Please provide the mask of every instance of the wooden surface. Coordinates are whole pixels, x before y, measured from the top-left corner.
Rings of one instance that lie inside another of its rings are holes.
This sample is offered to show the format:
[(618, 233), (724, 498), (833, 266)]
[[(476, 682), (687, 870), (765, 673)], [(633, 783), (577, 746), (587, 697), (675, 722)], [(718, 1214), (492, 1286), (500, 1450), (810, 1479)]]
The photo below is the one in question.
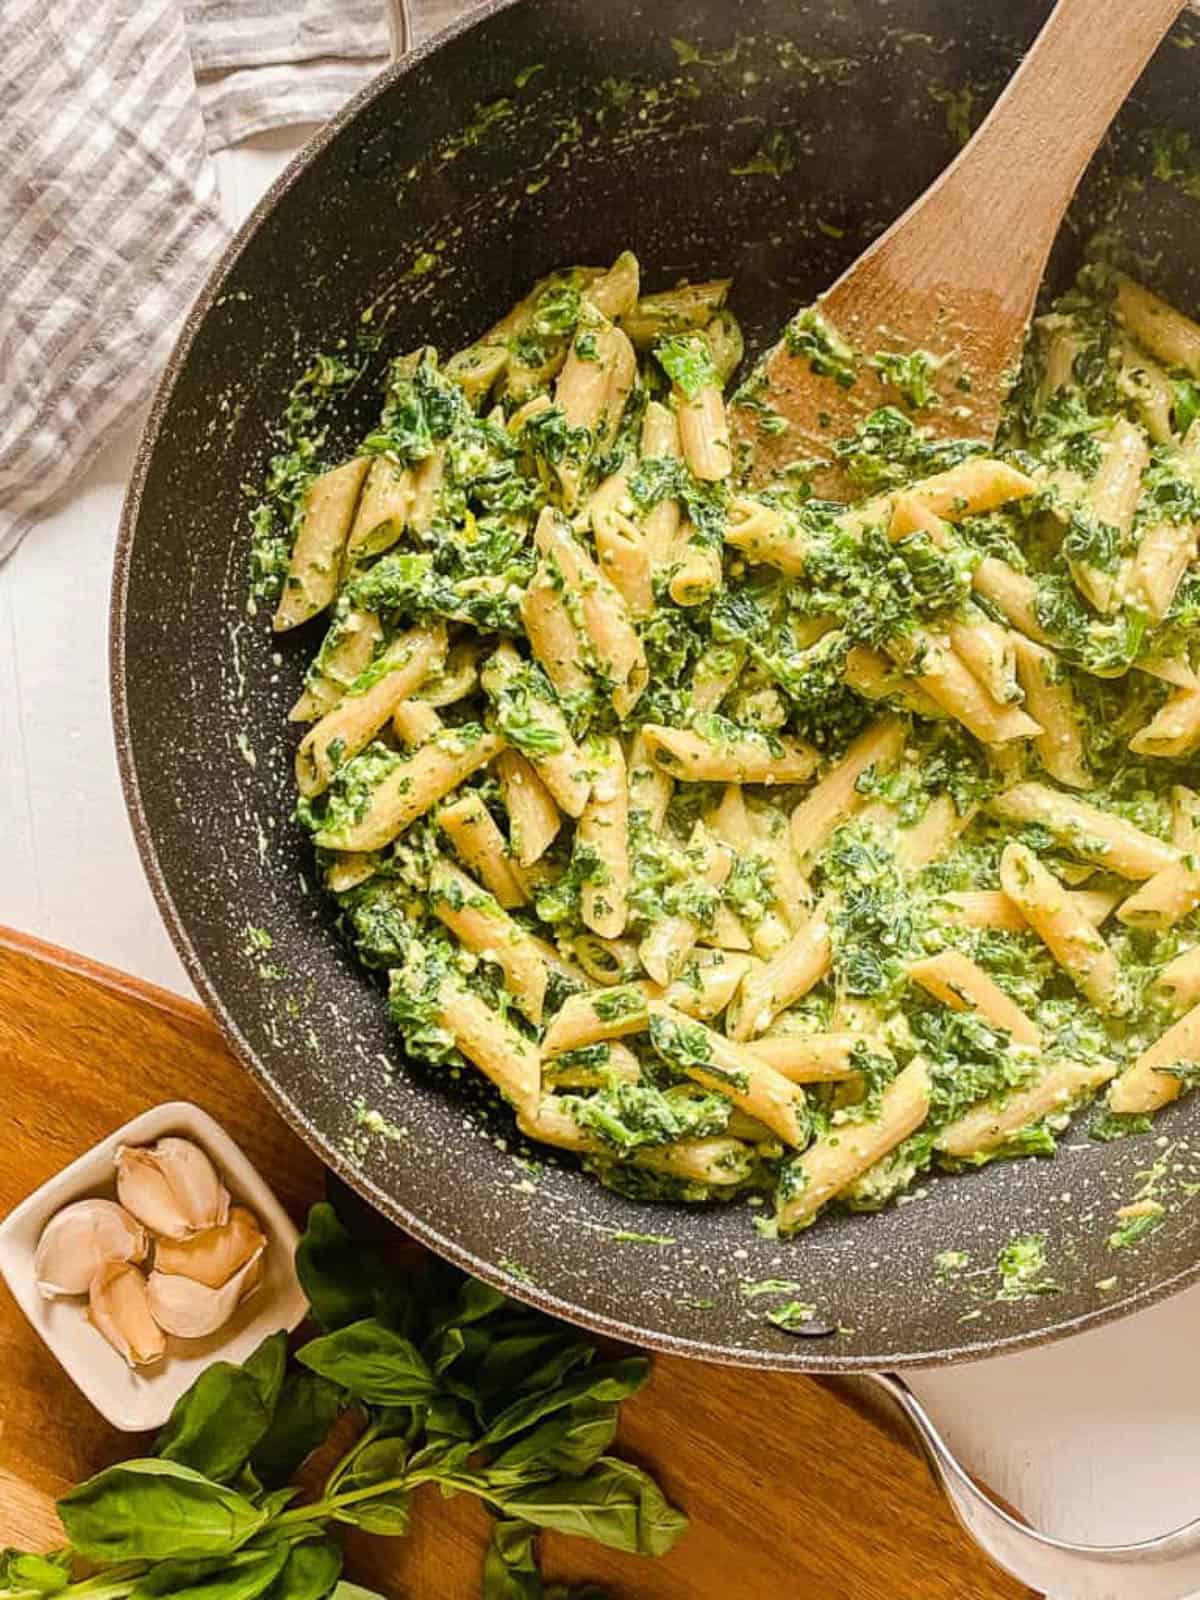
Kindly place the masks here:
[[(545, 1565), (552, 1577), (597, 1579), (619, 1600), (938, 1600), (1014, 1600), (1026, 1592), (988, 1565), (957, 1529), (915, 1453), (825, 1386), (805, 1379), (658, 1358), (649, 1388), (623, 1408), (622, 1451), (655, 1466), (670, 1494), (690, 1513), (692, 1529), (673, 1554), (659, 1562), (626, 1557), (558, 1537), (547, 1539)], [(296, 1218), (322, 1191), (322, 1169), (236, 1065), (204, 1011), (150, 986), (0, 929), (0, 1090), (7, 1144), (0, 1166), (0, 1214), (129, 1116), (167, 1099), (190, 1099), (218, 1117), (266, 1174)], [(139, 1441), (111, 1430), (72, 1387), (0, 1285), (0, 1543), (41, 1549), (59, 1540), (53, 1501), (68, 1485), (137, 1449)], [(352, 1573), (398, 1600), (476, 1600), (487, 1517), (476, 1503), (425, 1492), (408, 1540), (357, 1539), (351, 1546)]]
[[(1183, 8), (1184, 0), (1059, 0), (1053, 15), (968, 146), (917, 201), (820, 297), (820, 311), (854, 350), (867, 357), (878, 351), (930, 351), (939, 361), (933, 382), (942, 404), (919, 418), (939, 435), (992, 438), (1003, 398), (1019, 355), (1051, 246), (1084, 169), (1161, 39)], [(780, 435), (762, 436), (753, 411), (734, 410), (740, 432), (755, 452), (755, 473), (763, 478), (798, 456), (827, 454), (829, 441), (850, 433), (868, 410), (899, 397), (864, 369), (848, 390), (813, 373), (806, 358), (779, 345), (767, 360), (768, 403), (793, 425)], [(826, 473), (819, 491), (842, 498), (846, 485)], [(967, 395), (957, 387), (960, 377), (970, 381)]]

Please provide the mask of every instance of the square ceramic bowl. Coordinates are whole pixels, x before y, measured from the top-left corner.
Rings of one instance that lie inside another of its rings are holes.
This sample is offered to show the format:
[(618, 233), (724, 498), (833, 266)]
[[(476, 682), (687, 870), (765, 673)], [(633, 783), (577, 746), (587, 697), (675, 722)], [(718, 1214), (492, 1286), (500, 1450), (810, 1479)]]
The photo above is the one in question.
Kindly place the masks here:
[[(0, 1272), (34, 1329), (93, 1406), (117, 1428), (134, 1433), (164, 1425), (177, 1399), (209, 1364), (218, 1359), (242, 1362), (265, 1336), (281, 1329), (292, 1331), (307, 1313), (307, 1302), (292, 1265), (298, 1232), (269, 1187), (231, 1137), (204, 1110), (184, 1101), (158, 1105), (122, 1126), (35, 1191), (0, 1224)], [(194, 1341), (168, 1337), (166, 1358), (154, 1367), (133, 1371), (87, 1320), (85, 1299), (44, 1299), (36, 1288), (33, 1257), (44, 1225), (65, 1205), (89, 1197), (115, 1198), (115, 1153), (121, 1145), (147, 1145), (166, 1135), (186, 1136), (208, 1153), (234, 1199), (256, 1213), (267, 1239), (264, 1277), (258, 1290), (239, 1306), (231, 1320), (215, 1334)]]

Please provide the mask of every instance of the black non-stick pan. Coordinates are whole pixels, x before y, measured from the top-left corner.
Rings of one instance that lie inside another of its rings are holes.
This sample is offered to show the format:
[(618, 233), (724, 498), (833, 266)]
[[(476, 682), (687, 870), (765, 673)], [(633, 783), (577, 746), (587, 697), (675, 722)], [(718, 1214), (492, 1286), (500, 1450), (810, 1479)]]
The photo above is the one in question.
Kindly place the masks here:
[[(187, 969), (242, 1059), (300, 1133), (376, 1206), (445, 1256), (547, 1310), (660, 1349), (721, 1361), (813, 1371), (876, 1370), (968, 1359), (1057, 1337), (1147, 1304), (1200, 1276), (1200, 1211), (1178, 1187), (1166, 1223), (1133, 1250), (1112, 1251), (1113, 1213), (1169, 1138), (1182, 1165), (1200, 1125), (1200, 1098), (1185, 1099), (1158, 1119), (1153, 1135), (1102, 1145), (1081, 1130), (1054, 1161), (1021, 1161), (930, 1182), (911, 1202), (877, 1216), (831, 1217), (791, 1243), (765, 1237), (751, 1207), (661, 1208), (624, 1200), (516, 1138), (509, 1120), (480, 1096), (403, 1060), (378, 992), (339, 943), (291, 810), (293, 732), (285, 719), (315, 637), (278, 639), (246, 609), (249, 486), (262, 482), (274, 423), (310, 355), (377, 332), (376, 373), (389, 355), (429, 340), (447, 352), (468, 342), (550, 267), (635, 250), (648, 285), (726, 273), (751, 344), (759, 347), (926, 187), (986, 109), (1050, 9), (1042, 0), (519, 0), (483, 9), (381, 77), (300, 156), (247, 222), (192, 312), (153, 407), (126, 505), (113, 589), (112, 682), (122, 774), (144, 864)], [(1182, 308), (1200, 311), (1200, 111), (1196, 20), (1186, 16), (1156, 56), (1087, 178), (1054, 252), (1050, 288), (1062, 288), (1098, 230)], [(1000, 1298), (999, 1253), (1015, 1238), (1043, 1233), (1049, 1292)], [(744, 1289), (782, 1279), (818, 1311), (801, 1340), (768, 1321), (773, 1296)], [(379, 404), (370, 374), (336, 408), (331, 439), (349, 449)], [(945, 1270), (943, 1252), (966, 1252), (970, 1271)]]

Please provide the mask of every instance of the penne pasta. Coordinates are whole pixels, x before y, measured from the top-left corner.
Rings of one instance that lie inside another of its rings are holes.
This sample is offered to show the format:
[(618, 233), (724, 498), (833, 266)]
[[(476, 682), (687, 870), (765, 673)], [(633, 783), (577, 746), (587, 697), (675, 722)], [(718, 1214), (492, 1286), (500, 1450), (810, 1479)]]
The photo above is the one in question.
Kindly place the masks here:
[(644, 825), (653, 833), (661, 832), (674, 788), (673, 780), (655, 761), (645, 739), (644, 732), (640, 729), (632, 739), (627, 764), (627, 777), (630, 813), (638, 813)]
[[(681, 914), (667, 914), (656, 920), (639, 945), (639, 955), (643, 966), (655, 982), (665, 987), (678, 976), (702, 930), (698, 923)], [(695, 863), (697, 880), (719, 889), (729, 875), (733, 854), (725, 847), (713, 841), (703, 823), (697, 822), (689, 842), (689, 856)]]
[[(657, 501), (645, 514), (643, 522), (643, 537), (652, 568), (658, 571), (670, 561), (677, 543), (681, 519), (679, 499), (668, 495)], [(648, 401), (644, 415), (640, 438), (640, 452), (643, 461), (677, 461), (681, 453), (678, 424), (672, 411), (657, 401)]]
[(1006, 845), (1000, 861), (1000, 885), (1067, 974), (1086, 997), (1102, 1012), (1113, 1013), (1127, 1009), (1116, 956), (1060, 883), (1027, 847), (1016, 842)]
[(344, 851), (368, 851), (383, 848), (479, 768), (488, 764), (505, 746), (500, 735), (484, 733), (477, 729), (448, 730), (398, 764), (371, 790), (358, 817), (341, 827), (324, 826), (313, 836), (316, 846)]
[(1168, 367), (1183, 367), (1194, 376), (1200, 376), (1200, 327), (1159, 297), (1122, 274), (1117, 274), (1116, 308), (1121, 319), (1131, 335), (1152, 355)]
[(1027, 497), (1035, 492), (1036, 485), (1028, 475), (1000, 460), (984, 457), (974, 457), (931, 477), (912, 484), (894, 509), (889, 528), (890, 538), (897, 539), (917, 530), (920, 525), (916, 520), (920, 512), (926, 511), (954, 523), (965, 517), (995, 510), (1011, 501)]
[(975, 737), (988, 744), (1035, 737), (1041, 731), (1037, 723), (1018, 707), (1001, 705), (991, 697), (949, 645), (946, 639), (923, 629), (914, 628), (909, 635), (888, 642), (888, 653), (912, 675), (918, 684), (943, 710), (963, 724)]
[(1036, 584), (1027, 575), (1020, 573), (998, 557), (985, 556), (972, 572), (972, 585), (975, 592), (996, 607), (1010, 624), (1035, 642), (1046, 643), (1046, 635), (1038, 617)]
[(306, 674), (304, 690), (289, 712), (289, 721), (314, 722), (332, 709), (368, 666), (382, 637), (382, 628), (376, 615), (339, 605), (328, 633), (317, 656)]
[(988, 695), (999, 705), (1010, 705), (1022, 699), (1022, 687), (1017, 680), (1017, 665), (1014, 635), (1010, 631), (975, 611), (969, 621), (950, 621), (947, 630), (947, 639), (951, 648), (977, 680)]
[(418, 627), (398, 636), (360, 680), (362, 687), (354, 686), (308, 733), (298, 748), (295, 760), (296, 781), (301, 794), (311, 799), (325, 791), (337, 769), (364, 749), (391, 718), (396, 706), (420, 684), (444, 657), (446, 645), (444, 626)]
[(517, 751), (506, 749), (501, 752), (495, 765), (508, 820), (513, 852), (520, 867), (528, 869), (541, 859), (559, 831), (562, 820), (557, 804), (531, 764)]
[(631, 617), (640, 618), (650, 616), (654, 610), (651, 554), (646, 540), (633, 519), (634, 506), (629, 494), (627, 476), (623, 471), (611, 475), (595, 490), (588, 504), (588, 513), (596, 548), (599, 567), (624, 600)]
[(873, 1121), (843, 1123), (818, 1139), (797, 1160), (779, 1192), (776, 1216), (779, 1232), (785, 1235), (809, 1224), (824, 1205), (845, 1190), (924, 1123), (930, 1110), (930, 1087), (928, 1067), (922, 1057), (915, 1057), (884, 1090), (878, 1117)]
[(603, 938), (615, 939), (623, 932), (627, 917), (627, 896), (629, 884), (628, 827), (628, 792), (625, 763), (620, 743), (614, 736), (598, 736), (590, 740), (586, 750), (591, 776), (589, 797), (580, 816), (575, 841), (575, 857), (588, 852), (588, 869), (581, 889), (581, 916), (585, 924)]
[(1182, 1090), (1182, 1079), (1169, 1069), (1200, 1061), (1200, 1004), (1189, 1010), (1160, 1036), (1110, 1087), (1108, 1101), (1111, 1111), (1122, 1115), (1143, 1114), (1155, 1110), (1177, 1098)]
[(632, 341), (641, 348), (649, 347), (664, 336), (702, 329), (724, 304), (731, 284), (728, 278), (693, 284), (685, 284), (641, 298), (633, 309), (622, 316), (622, 325)]
[(739, 991), (736, 1010), (727, 1020), (727, 1031), (734, 1040), (745, 1041), (765, 1032), (779, 1013), (800, 999), (828, 974), (832, 958), (832, 944), (829, 908), (821, 902), (799, 930), (767, 963), (745, 975)]
[(801, 1148), (809, 1137), (803, 1089), (782, 1076), (755, 1054), (658, 999), (648, 1002), (650, 1039), (655, 1049), (669, 1064), (709, 1090), (724, 1096), (747, 1115), (760, 1121), (788, 1145)]
[(451, 979), (445, 977), (439, 985), (434, 1004), (434, 1014), (439, 1025), (452, 1035), (460, 1053), (494, 1083), (508, 1101), (520, 1108), (535, 1102), (539, 1093), (541, 1067), (537, 1047), (480, 998)]
[(1129, 879), (1148, 879), (1177, 859), (1178, 851), (1118, 815), (1044, 785), (1030, 782), (1017, 784), (991, 799), (987, 809), (1002, 820), (1020, 824), (1039, 824), (1074, 855)]
[(843, 1081), (856, 1077), (859, 1072), (853, 1061), (857, 1053), (871, 1047), (863, 1033), (848, 1031), (804, 1034), (783, 1032), (747, 1041), (746, 1048), (783, 1076), (796, 1083)]
[(388, 456), (378, 456), (371, 460), (346, 545), (344, 560), (348, 568), (390, 548), (400, 537), (410, 519), (414, 494), (412, 471), (399, 465)]
[(443, 729), (442, 721), (434, 708), (423, 702), (408, 700), (396, 706), (392, 716), (392, 729), (399, 743), (407, 749), (416, 749), (434, 739)]
[(904, 750), (905, 732), (902, 724), (894, 718), (886, 718), (874, 724), (852, 742), (838, 763), (825, 774), (792, 812), (790, 822), (792, 846), (802, 865), (811, 862), (827, 843), (836, 829), (860, 806), (862, 797), (858, 789), (859, 782), (869, 773), (882, 774), (896, 765)]
[(569, 525), (549, 507), (539, 517), (534, 537), (545, 561), (556, 564), (566, 590), (577, 597), (584, 633), (589, 641), (597, 668), (612, 687), (612, 705), (621, 717), (629, 715), (649, 680), (644, 650), (622, 597), (576, 541)]
[(549, 973), (544, 961), (526, 932), (508, 915), (495, 898), (447, 860), (438, 857), (430, 869), (429, 896), (430, 910), (468, 950), (497, 964), (503, 973), (505, 985), (526, 1017), (535, 1024), (541, 1021)]
[(1177, 784), (1172, 786), (1170, 796), (1172, 844), (1181, 852), (1200, 856), (1200, 794), (1186, 785)]
[(974, 961), (960, 951), (948, 950), (908, 965), (908, 977), (937, 999), (955, 1011), (972, 1010), (993, 1026), (1008, 1033), (1015, 1043), (1040, 1049), (1041, 1037), (1037, 1026)]
[(711, 738), (696, 730), (674, 729), (651, 723), (643, 726), (642, 734), (654, 762), (679, 780), (769, 784), (802, 782), (813, 773), (819, 758), (813, 749), (797, 740), (776, 739), (750, 730), (739, 730), (729, 737)]
[(1129, 742), (1129, 748), (1137, 754), (1166, 759), (1179, 759), (1192, 754), (1200, 747), (1200, 688), (1183, 688), (1175, 691), (1148, 724), (1138, 731)]
[(1200, 1002), (1200, 945), (1185, 951), (1165, 965), (1153, 981), (1152, 992), (1176, 1011), (1188, 1009)]
[(592, 680), (586, 668), (582, 640), (572, 620), (563, 592), (564, 585), (560, 574), (548, 563), (540, 562), (520, 603), (520, 611), (533, 656), (542, 667), (557, 693), (565, 699), (586, 694)]
[[(571, 817), (580, 817), (591, 789), (587, 768), (550, 683), (524, 663), (507, 640), (499, 645), (482, 670), (480, 682), (494, 704), (501, 728), (512, 728), (514, 742), (533, 766), (557, 805)], [(526, 858), (524, 845), (517, 854), (523, 866), (537, 857)]]
[(1137, 890), (1122, 903), (1117, 913), (1118, 919), (1127, 926), (1160, 930), (1170, 927), (1187, 916), (1200, 905), (1200, 858), (1190, 852), (1141, 884)]
[(358, 457), (317, 477), (305, 492), (304, 507), (273, 624), (276, 633), (299, 626), (328, 607), (336, 596), (342, 558), (355, 508), (369, 464), (365, 457)]
[(474, 791), (468, 791), (451, 803), (440, 808), (437, 815), (438, 825), (447, 836), (466, 867), (479, 878), (501, 906), (510, 909), (527, 903), (530, 897), (519, 868), (509, 856), (506, 841), (480, 796)]
[(1028, 712), (1042, 729), (1033, 742), (1043, 766), (1056, 781), (1072, 788), (1090, 788), (1093, 780), (1086, 763), (1079, 710), (1066, 672), (1051, 651), (1019, 634), (1013, 636), (1016, 665)]
[(989, 1100), (972, 1109), (942, 1129), (935, 1139), (935, 1147), (941, 1154), (957, 1160), (967, 1160), (988, 1155), (1001, 1147), (1016, 1134), (1050, 1116), (1067, 1114), (1083, 1099), (1088, 1098), (1114, 1077), (1116, 1062), (1103, 1062), (1089, 1065), (1071, 1062), (1056, 1062), (1049, 1065), (1031, 1086), (1014, 1091), (998, 1103)]

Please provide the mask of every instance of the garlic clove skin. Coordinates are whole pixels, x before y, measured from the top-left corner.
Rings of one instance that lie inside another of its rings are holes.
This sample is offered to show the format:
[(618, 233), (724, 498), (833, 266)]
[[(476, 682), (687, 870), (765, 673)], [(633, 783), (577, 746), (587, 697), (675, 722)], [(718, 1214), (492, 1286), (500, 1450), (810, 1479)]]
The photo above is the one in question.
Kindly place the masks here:
[(150, 1312), (161, 1329), (182, 1338), (200, 1338), (216, 1332), (230, 1319), (240, 1302), (256, 1290), (264, 1274), (263, 1253), (262, 1248), (220, 1288), (212, 1288), (191, 1278), (155, 1270), (148, 1278), (148, 1299)]
[(89, 1292), (89, 1321), (132, 1368), (153, 1365), (165, 1356), (166, 1340), (150, 1311), (147, 1280), (136, 1266), (128, 1262), (110, 1261), (103, 1264), (92, 1281)]
[(190, 1140), (167, 1136), (151, 1147), (120, 1147), (116, 1156), (118, 1198), (125, 1207), (154, 1234), (176, 1240), (187, 1239), (197, 1232), (226, 1223), (231, 1199), (207, 1154)]
[(35, 1253), (34, 1272), (38, 1290), (45, 1299), (85, 1295), (103, 1264), (108, 1261), (139, 1262), (145, 1258), (149, 1246), (145, 1229), (117, 1203), (106, 1199), (86, 1199), (67, 1206), (50, 1219), (42, 1233)]
[(233, 1206), (225, 1223), (198, 1233), (185, 1241), (159, 1240), (155, 1255), (155, 1269), (160, 1273), (185, 1277), (213, 1289), (222, 1288), (236, 1272), (265, 1248), (266, 1239), (254, 1214), (242, 1206)]

